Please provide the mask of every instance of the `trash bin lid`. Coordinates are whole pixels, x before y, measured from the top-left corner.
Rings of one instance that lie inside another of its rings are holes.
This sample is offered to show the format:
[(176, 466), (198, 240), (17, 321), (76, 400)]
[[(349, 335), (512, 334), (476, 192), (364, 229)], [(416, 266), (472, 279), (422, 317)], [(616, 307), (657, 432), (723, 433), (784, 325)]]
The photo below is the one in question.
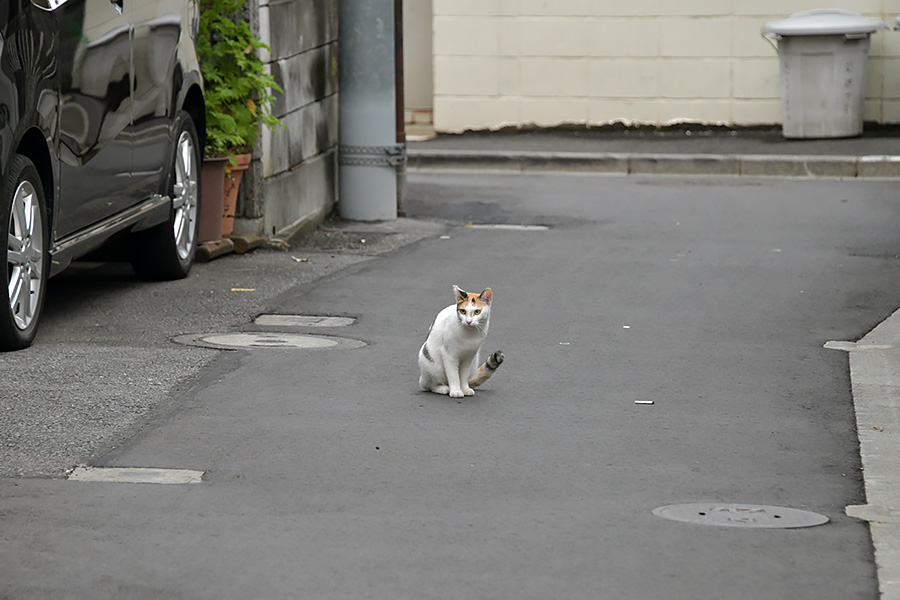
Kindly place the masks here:
[(889, 27), (880, 19), (872, 17), (864, 17), (858, 13), (837, 9), (817, 9), (795, 13), (784, 19), (767, 23), (761, 33), (783, 36), (838, 35), (855, 34), (870, 34)]

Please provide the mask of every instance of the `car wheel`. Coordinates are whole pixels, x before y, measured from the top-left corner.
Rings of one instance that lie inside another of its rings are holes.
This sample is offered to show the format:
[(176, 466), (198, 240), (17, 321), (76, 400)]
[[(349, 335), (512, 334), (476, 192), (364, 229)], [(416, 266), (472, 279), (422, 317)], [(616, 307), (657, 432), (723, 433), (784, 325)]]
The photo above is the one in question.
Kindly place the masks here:
[(0, 235), (8, 240), (6, 252), (8, 301), (0, 317), (0, 350), (17, 350), (29, 346), (37, 333), (49, 273), (47, 257), (49, 233), (45, 200), (42, 183), (37, 170), (29, 158), (16, 154), (11, 162), (0, 205)]
[(180, 279), (188, 275), (195, 257), (199, 223), (200, 179), (201, 158), (197, 132), (192, 119), (188, 113), (182, 111), (178, 118), (178, 132), (167, 180), (167, 190), (172, 202), (168, 221), (150, 229), (136, 233), (134, 237), (132, 263), (139, 276), (150, 279), (161, 280)]

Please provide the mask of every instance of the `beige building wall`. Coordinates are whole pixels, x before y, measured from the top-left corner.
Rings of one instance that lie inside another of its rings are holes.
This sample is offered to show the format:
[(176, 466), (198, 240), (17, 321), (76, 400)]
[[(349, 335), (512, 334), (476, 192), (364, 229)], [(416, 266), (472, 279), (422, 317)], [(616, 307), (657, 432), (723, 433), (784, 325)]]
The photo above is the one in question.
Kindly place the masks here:
[[(764, 24), (795, 12), (817, 8), (841, 8), (880, 18), (891, 26), (900, 10), (900, 0), (845, 0), (841, 3), (797, 0), (433, 0), (434, 126), (442, 132), (529, 126), (598, 125), (613, 123), (663, 125), (686, 122), (740, 126), (781, 123), (779, 64), (776, 50), (759, 35)], [(881, 123), (900, 123), (900, 32), (886, 31), (873, 34), (868, 67), (864, 119)]]

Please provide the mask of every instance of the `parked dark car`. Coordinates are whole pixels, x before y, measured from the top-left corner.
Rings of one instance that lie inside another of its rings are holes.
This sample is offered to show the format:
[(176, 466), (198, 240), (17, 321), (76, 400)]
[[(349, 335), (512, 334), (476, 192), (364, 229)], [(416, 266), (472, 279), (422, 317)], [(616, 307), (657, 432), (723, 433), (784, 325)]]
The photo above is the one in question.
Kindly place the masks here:
[(175, 279), (187, 276), (195, 256), (198, 220), (199, 185), (205, 114), (201, 79), (194, 44), (197, 8), (193, 0), (0, 0), (0, 158), (2, 162), (2, 196), (0, 200), (0, 234), (8, 240), (6, 247), (8, 301), (0, 312), (0, 350), (22, 349), (32, 343), (39, 325), (48, 279), (66, 268), (72, 260), (127, 236), (130, 260), (139, 276), (152, 279)]

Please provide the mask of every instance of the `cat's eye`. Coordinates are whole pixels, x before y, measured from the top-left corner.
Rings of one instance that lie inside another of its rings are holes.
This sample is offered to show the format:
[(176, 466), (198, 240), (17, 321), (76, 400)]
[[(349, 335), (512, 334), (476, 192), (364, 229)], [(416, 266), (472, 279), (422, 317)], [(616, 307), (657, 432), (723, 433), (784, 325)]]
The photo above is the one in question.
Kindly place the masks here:
[(463, 316), (466, 312), (466, 310), (464, 309), (458, 309), (459, 314), (463, 314)]
[(475, 315), (479, 315), (481, 312), (481, 310), (480, 309), (476, 309), (474, 312)]

